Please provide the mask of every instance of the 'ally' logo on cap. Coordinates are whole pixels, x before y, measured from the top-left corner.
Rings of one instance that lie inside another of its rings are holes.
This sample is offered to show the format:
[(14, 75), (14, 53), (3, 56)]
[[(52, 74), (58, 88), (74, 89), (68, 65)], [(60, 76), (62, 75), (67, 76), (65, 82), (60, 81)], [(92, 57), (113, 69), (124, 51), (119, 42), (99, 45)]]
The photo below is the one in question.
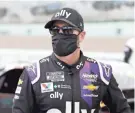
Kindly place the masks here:
[(62, 10), (54, 15), (56, 16), (54, 17), (65, 16), (63, 17), (68, 18), (71, 14), (72, 13), (65, 11), (67, 10)]

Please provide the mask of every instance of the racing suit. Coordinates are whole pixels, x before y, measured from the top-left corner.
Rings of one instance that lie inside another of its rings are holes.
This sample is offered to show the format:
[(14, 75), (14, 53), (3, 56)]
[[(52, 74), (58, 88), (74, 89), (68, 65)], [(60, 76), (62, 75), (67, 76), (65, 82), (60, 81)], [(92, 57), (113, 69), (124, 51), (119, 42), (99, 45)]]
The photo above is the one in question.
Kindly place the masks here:
[(93, 59), (86, 57), (81, 51), (81, 55), (79, 61), (75, 64), (71, 66), (68, 65), (56, 58), (54, 54), (40, 60), (36, 63), (26, 68), (20, 78), (18, 84), (15, 94), (13, 107), (12, 112), (15, 113), (98, 113), (100, 106), (101, 99), (109, 108), (112, 113), (130, 113), (130, 108), (120, 89), (119, 90), (118, 85), (112, 73), (112, 69), (110, 65), (104, 64)]

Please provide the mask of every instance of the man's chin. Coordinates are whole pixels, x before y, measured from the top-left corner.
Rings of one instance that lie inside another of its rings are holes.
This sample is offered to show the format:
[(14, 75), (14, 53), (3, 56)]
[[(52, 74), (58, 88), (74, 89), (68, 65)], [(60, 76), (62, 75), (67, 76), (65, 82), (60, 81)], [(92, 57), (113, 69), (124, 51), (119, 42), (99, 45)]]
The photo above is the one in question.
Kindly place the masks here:
[(77, 48), (75, 51), (68, 55), (64, 56), (61, 56), (57, 55), (54, 51), (54, 54), (58, 57), (64, 58), (65, 57), (70, 57), (74, 55), (80, 51), (80, 48)]
[(60, 56), (63, 57), (70, 57), (76, 55), (76, 52), (77, 54), (80, 50), (80, 48), (77, 48), (75, 51), (70, 54), (66, 56)]

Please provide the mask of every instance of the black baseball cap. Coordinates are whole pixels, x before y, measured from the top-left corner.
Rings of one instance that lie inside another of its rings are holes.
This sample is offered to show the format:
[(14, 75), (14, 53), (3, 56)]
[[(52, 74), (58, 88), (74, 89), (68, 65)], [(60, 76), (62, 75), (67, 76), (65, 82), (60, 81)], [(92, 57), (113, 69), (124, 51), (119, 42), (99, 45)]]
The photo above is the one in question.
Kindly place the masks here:
[(60, 10), (56, 13), (54, 15), (48, 23), (46, 23), (45, 28), (47, 28), (47, 29), (51, 28), (54, 22), (60, 20), (65, 22), (72, 26), (76, 27), (80, 29), (82, 32), (84, 29), (84, 24), (82, 16), (75, 10), (70, 8), (64, 8)]

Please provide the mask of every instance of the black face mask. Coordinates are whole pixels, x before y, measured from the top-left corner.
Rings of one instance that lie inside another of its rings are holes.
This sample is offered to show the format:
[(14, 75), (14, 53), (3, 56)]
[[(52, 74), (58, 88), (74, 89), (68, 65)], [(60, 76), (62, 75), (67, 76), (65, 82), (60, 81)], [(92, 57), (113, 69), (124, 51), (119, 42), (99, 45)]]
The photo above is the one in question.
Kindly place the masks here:
[(52, 44), (54, 53), (55, 53), (59, 56), (66, 56), (72, 53), (78, 48), (77, 43), (78, 38), (77, 35), (71, 34), (73, 35), (68, 35), (58, 34), (52, 37)]

